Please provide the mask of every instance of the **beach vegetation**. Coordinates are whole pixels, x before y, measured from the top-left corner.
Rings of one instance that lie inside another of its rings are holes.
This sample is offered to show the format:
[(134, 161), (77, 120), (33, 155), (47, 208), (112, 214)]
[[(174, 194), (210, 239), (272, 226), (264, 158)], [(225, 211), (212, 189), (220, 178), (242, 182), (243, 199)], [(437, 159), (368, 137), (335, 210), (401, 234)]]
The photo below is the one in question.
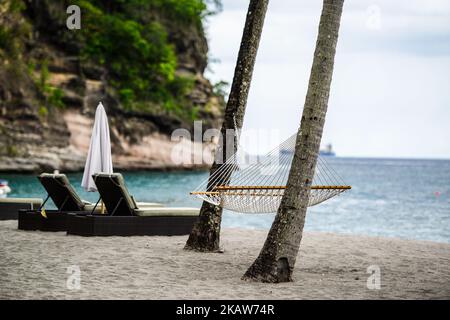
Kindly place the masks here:
[(63, 95), (64, 97), (63, 91), (59, 88), (54, 87), (50, 87), (50, 90), (48, 96), (48, 104), (54, 107), (59, 108), (61, 109), (65, 107), (65, 105), (63, 99)]
[(9, 144), (6, 147), (6, 152), (7, 156), (12, 157), (17, 157), (19, 154), (17, 147), (13, 145)]
[(21, 58), (21, 53), (23, 52), (25, 40), (31, 36), (31, 25), (22, 17), (21, 13), (25, 8), (25, 3), (21, 0), (10, 0), (8, 1), (0, 2), (0, 63)]
[[(83, 14), (81, 30), (75, 35), (80, 47), (80, 56), (82, 60), (96, 63), (107, 69), (109, 82), (116, 90), (121, 103), (125, 109), (138, 111), (151, 112), (160, 111), (189, 119), (196, 114), (195, 108), (185, 96), (193, 87), (193, 81), (190, 77), (176, 74), (178, 63), (174, 44), (170, 41), (166, 23), (179, 23), (180, 28), (194, 25), (196, 29), (201, 30), (202, 26), (202, 19), (210, 12), (206, 1), (200, 0), (131, 0), (127, 1), (119, 0), (110, 1), (96, 0), (79, 0), (72, 3), (79, 5)], [(162, 16), (157, 19), (144, 12), (157, 12)], [(155, 109), (156, 104), (161, 107)]]
[(219, 81), (213, 85), (213, 91), (216, 96), (227, 96), (228, 89), (230, 85), (229, 82), (222, 80), (220, 81)]
[[(44, 97), (45, 101), (48, 106), (57, 108), (61, 109), (65, 107), (63, 100), (63, 96), (64, 96), (63, 92), (60, 88), (53, 86), (49, 83), (49, 78), (50, 74), (48, 68), (48, 61), (45, 59), (41, 61), (40, 68), (37, 79), (35, 79), (36, 85), (39, 90)], [(37, 67), (31, 61), (28, 65), (28, 68), (33, 77), (34, 74), (32, 69)]]
[[(185, 32), (198, 38), (200, 43), (204, 35), (203, 22), (206, 17), (220, 10), (222, 0), (74, 0), (30, 2), (23, 0), (7, 0), (0, 4), (0, 63), (16, 59), (21, 61), (25, 72), (34, 82), (49, 112), (54, 108), (64, 108), (64, 92), (50, 85), (48, 65), (52, 63), (52, 58), (47, 54), (56, 46), (76, 57), (82, 65), (93, 65), (101, 67), (105, 79), (120, 103), (120, 107), (127, 111), (135, 111), (174, 116), (189, 121), (198, 116), (198, 110), (189, 95), (196, 83), (189, 74), (176, 72), (179, 66), (178, 38)], [(68, 30), (65, 25), (66, 14), (65, 9), (69, 5), (78, 5), (81, 10), (81, 30)], [(38, 33), (45, 34), (60, 30), (57, 35), (48, 37), (52, 45), (29, 53), (26, 43), (33, 47), (33, 27)], [(35, 15), (43, 15), (38, 20)], [(1, 23), (6, 19), (8, 23)]]
[(191, 110), (191, 116), (190, 114), (191, 120), (192, 121), (194, 121), (198, 119), (198, 115), (200, 108), (199, 106), (194, 106)]
[(38, 112), (39, 116), (43, 118), (47, 117), (48, 113), (48, 111), (47, 107), (42, 105), (42, 106), (39, 107)]

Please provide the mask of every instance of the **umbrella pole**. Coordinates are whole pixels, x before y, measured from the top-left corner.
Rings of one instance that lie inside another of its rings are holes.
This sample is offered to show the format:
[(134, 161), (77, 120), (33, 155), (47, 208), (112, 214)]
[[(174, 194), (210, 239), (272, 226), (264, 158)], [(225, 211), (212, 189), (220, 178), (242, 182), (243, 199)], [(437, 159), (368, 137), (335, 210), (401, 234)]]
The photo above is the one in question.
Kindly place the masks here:
[(101, 214), (104, 214), (105, 212), (105, 208), (104, 203), (101, 199)]

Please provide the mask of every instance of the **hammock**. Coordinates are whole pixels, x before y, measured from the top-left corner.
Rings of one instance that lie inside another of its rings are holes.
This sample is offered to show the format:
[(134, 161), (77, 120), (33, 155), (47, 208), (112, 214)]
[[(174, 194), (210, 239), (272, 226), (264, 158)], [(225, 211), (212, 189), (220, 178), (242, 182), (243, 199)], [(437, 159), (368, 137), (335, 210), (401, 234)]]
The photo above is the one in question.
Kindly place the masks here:
[[(272, 213), (278, 210), (286, 185), (295, 149), (296, 133), (267, 154), (256, 158), (242, 152), (241, 148), (194, 190), (191, 194), (205, 201), (232, 211), (243, 213)], [(319, 155), (309, 198), (308, 206), (312, 206), (320, 203), (352, 188), (345, 184), (342, 178)]]

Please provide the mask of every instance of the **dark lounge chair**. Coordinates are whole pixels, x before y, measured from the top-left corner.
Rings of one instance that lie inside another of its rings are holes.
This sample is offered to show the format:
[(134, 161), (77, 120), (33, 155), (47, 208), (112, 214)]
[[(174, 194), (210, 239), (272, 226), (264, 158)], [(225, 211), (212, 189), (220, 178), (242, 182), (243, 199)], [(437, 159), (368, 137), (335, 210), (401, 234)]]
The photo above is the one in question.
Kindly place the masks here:
[(130, 195), (121, 174), (104, 174), (100, 173), (93, 176), (95, 183), (108, 212), (108, 215), (84, 215), (70, 214), (68, 220), (68, 226), (67, 233), (72, 234), (86, 236), (121, 236), (144, 235), (182, 235), (189, 234), (199, 214), (199, 209), (195, 208), (179, 208), (143, 206)]
[(32, 210), (39, 209), (43, 203), (42, 199), (34, 198), (0, 198), (0, 220), (18, 220), (18, 210)]
[[(22, 230), (60, 231), (67, 231), (67, 212), (76, 212), (81, 215), (85, 215), (95, 213), (100, 213), (101, 206), (97, 206), (80, 198), (69, 181), (66, 175), (62, 174), (49, 174), (45, 173), (38, 176), (38, 178), (48, 195), (41, 208), (30, 210), (23, 210), (19, 211), (18, 224), (18, 228)], [(46, 218), (41, 214), (41, 210), (50, 197), (58, 210), (45, 210), (46, 214)]]

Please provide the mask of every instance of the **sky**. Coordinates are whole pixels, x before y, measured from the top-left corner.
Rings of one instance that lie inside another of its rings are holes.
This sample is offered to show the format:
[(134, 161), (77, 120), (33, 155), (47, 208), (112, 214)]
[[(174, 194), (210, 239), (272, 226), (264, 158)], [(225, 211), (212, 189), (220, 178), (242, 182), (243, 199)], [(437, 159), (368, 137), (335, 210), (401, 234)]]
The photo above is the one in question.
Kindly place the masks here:
[[(428, 158), (450, 158), (450, 0), (346, 0), (342, 17), (327, 116), (321, 145), (331, 143), (338, 156), (359, 157)], [(241, 141), (243, 148), (250, 153), (264, 153), (297, 131), (305, 99), (323, 1), (313, 0), (270, 0), (250, 90)], [(210, 49), (210, 66), (206, 76), (214, 82), (223, 80), (231, 83), (249, 1), (239, 0), (223, 0), (223, 11), (217, 15), (209, 17), (206, 26)], [(245, 137), (255, 133), (264, 138), (253, 144)]]

